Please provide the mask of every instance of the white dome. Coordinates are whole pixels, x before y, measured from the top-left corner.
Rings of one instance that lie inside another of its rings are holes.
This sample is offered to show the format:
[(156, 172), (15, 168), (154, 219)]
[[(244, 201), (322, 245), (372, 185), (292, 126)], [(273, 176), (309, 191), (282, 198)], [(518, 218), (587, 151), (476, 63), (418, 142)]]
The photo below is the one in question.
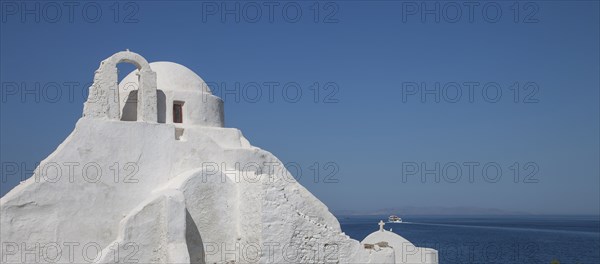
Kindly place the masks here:
[(439, 263), (438, 259), (437, 250), (429, 248), (417, 247), (405, 238), (391, 231), (384, 230), (382, 231), (376, 231), (370, 234), (360, 242), (363, 244), (376, 244), (382, 242), (387, 242), (387, 246), (383, 248), (390, 248), (394, 250), (395, 258), (395, 263)]
[[(170, 91), (174, 90), (185, 91), (200, 91), (208, 93), (212, 93), (203, 79), (194, 72), (185, 66), (171, 62), (161, 61), (163, 62), (155, 62), (149, 63), (150, 67), (157, 75), (157, 89), (164, 91)], [(119, 84), (119, 90), (137, 90), (138, 84), (138, 70), (136, 69), (127, 75)]]
[(413, 246), (413, 244), (409, 241), (403, 237), (391, 231), (383, 230), (385, 231), (376, 231), (370, 234), (366, 237), (363, 239), (362, 243), (375, 244), (379, 242), (388, 242), (389, 245), (409, 245)]

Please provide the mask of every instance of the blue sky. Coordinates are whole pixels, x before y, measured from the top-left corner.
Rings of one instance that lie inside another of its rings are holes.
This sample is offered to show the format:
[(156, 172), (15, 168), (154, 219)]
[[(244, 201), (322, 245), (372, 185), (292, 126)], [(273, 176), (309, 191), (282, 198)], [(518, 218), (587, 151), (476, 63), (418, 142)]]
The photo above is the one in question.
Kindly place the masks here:
[[(82, 111), (85, 90), (100, 62), (117, 51), (129, 49), (151, 61), (172, 61), (185, 65), (201, 76), (225, 102), (226, 126), (240, 128), (252, 144), (272, 152), (284, 162), (301, 166), (300, 182), (333, 210), (366, 210), (390, 207), (474, 207), (543, 214), (598, 214), (600, 209), (599, 75), (600, 69), (599, 3), (595, 1), (508, 2), (478, 2), (469, 13), (469, 2), (451, 2), (371, 1), (327, 2), (305, 1), (244, 2), (178, 1), (125, 2), (24, 2), (3, 1), (2, 6), (0, 65), (2, 88), (1, 119), (1, 158), (4, 173), (6, 164), (24, 164), (30, 170), (57, 147), (72, 130)], [(0, 193), (4, 195), (19, 182), (18, 178), (3, 179)], [(276, 83), (273, 98), (268, 98), (268, 83)], [(128, 73), (134, 66), (121, 65), (121, 73)], [(421, 171), (434, 169), (421, 182)], [(62, 96), (56, 97), (54, 85), (58, 85)], [(256, 97), (257, 83), (262, 96)], [(315, 183), (315, 170), (321, 175)], [(66, 83), (75, 83), (72, 91)], [(14, 91), (14, 84), (24, 85)]]

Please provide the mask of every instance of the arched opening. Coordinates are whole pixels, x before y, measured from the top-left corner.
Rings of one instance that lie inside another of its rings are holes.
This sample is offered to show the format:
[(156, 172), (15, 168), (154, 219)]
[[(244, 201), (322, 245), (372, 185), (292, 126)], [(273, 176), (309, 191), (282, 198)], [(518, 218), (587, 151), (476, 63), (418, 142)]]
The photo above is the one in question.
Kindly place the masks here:
[[(124, 104), (121, 113), (120, 121), (137, 121), (137, 107), (139, 83), (139, 69), (136, 64), (130, 63), (119, 63), (116, 65), (117, 71), (117, 75), (118, 77), (117, 82), (120, 94), (125, 96), (119, 98), (120, 104)], [(138, 77), (135, 82), (129, 81), (126, 83), (122, 83), (124, 79), (128, 74), (134, 70), (138, 70), (137, 73)]]
[(121, 117), (120, 121), (137, 121), (137, 105), (138, 91), (136, 90), (131, 90), (124, 99), (120, 99), (120, 100), (124, 100), (124, 106), (122, 110)]
[(160, 123), (166, 123), (166, 97), (165, 93), (161, 90), (157, 90), (157, 111), (158, 117), (157, 122)]
[(205, 264), (205, 255), (203, 242), (200, 233), (196, 224), (190, 214), (186, 208), (186, 244), (187, 246), (191, 264)]
[[(138, 90), (131, 90), (127, 89), (127, 85), (123, 87), (128, 91), (126, 98), (122, 98), (119, 100), (124, 100), (124, 105), (122, 109), (121, 117), (120, 121), (137, 121), (137, 110)], [(157, 123), (166, 123), (166, 97), (165, 93), (161, 90), (157, 90)]]
[[(117, 64), (116, 63), (118, 79), (117, 83), (118, 82), (119, 83), (131, 72), (135, 70), (138, 70), (140, 69), (136, 64), (132, 63), (122, 62)], [(139, 75), (139, 70), (138, 72)]]

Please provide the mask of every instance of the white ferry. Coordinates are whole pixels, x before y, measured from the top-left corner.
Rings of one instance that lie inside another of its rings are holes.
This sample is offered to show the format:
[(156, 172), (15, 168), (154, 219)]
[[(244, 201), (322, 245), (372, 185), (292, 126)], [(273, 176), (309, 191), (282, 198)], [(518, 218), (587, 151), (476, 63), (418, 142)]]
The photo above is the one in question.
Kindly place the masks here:
[(389, 215), (388, 222), (391, 223), (402, 223), (402, 219), (399, 217), (395, 215), (391, 215), (390, 217)]

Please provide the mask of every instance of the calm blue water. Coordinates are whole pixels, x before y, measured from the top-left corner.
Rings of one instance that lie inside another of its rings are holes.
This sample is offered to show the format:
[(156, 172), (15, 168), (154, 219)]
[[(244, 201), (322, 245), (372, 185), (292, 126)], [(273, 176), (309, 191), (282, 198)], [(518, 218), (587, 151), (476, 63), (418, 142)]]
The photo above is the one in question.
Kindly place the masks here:
[[(397, 224), (386, 223), (385, 227), (413, 242), (417, 246), (438, 249), (440, 264), (489, 263), (549, 263), (553, 260), (559, 260), (561, 264), (580, 263), (600, 264), (600, 222), (597, 216), (540, 216), (466, 217), (411, 217), (401, 216), (405, 222)], [(343, 231), (351, 237), (360, 241), (369, 234), (379, 229), (377, 224), (379, 220), (387, 220), (387, 216), (338, 216)]]

